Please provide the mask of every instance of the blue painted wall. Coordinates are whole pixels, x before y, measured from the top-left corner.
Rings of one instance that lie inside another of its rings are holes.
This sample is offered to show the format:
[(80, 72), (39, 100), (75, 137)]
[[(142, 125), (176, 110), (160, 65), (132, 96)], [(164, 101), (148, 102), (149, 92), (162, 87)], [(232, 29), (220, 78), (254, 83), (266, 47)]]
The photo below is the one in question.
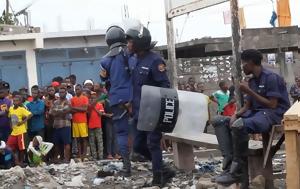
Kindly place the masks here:
[(93, 47), (91, 48), (81, 48), (59, 49), (52, 49), (42, 50), (37, 52), (38, 72), (38, 77), (39, 85), (44, 86), (49, 85), (54, 77), (59, 76), (64, 78), (74, 73), (77, 77), (77, 83), (81, 83), (87, 79), (92, 79), (93, 81), (100, 82), (99, 73), (99, 64), (101, 57), (107, 53), (108, 49), (105, 47)]
[(27, 73), (25, 56), (25, 52), (23, 51), (21, 52), (10, 52), (0, 53), (0, 80), (2, 80), (10, 83), (11, 91), (14, 91), (19, 89), (23, 87), (27, 87), (28, 85)]

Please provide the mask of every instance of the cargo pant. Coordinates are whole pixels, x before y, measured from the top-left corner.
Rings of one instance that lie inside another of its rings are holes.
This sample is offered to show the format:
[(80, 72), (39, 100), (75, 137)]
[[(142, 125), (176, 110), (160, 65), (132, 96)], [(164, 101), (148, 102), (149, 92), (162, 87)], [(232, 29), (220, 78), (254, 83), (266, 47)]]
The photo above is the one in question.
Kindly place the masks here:
[(103, 146), (102, 129), (100, 128), (95, 128), (93, 129), (89, 129), (89, 140), (91, 151), (92, 157), (95, 159), (97, 159), (97, 155), (99, 159), (103, 159)]

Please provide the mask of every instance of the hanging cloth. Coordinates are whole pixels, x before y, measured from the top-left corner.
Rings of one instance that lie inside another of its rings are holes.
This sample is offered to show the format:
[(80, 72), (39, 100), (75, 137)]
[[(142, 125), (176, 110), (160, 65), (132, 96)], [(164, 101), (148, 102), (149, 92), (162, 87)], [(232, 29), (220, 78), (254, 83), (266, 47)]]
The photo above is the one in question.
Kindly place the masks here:
[(289, 0), (277, 0), (277, 9), (278, 21), (279, 27), (282, 27), (291, 26), (291, 15), (290, 11)]

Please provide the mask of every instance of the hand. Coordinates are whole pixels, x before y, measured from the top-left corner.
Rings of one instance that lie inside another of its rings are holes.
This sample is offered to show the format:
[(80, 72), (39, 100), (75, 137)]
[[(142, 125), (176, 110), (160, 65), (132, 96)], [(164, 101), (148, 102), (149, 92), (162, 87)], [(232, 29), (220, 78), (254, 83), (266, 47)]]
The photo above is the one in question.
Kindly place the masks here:
[(128, 103), (125, 104), (126, 109), (128, 110), (129, 114), (132, 114), (132, 104), (128, 102)]
[(248, 94), (250, 93), (251, 89), (249, 87), (247, 82), (240, 82), (239, 84), (239, 88), (241, 92)]
[(237, 117), (235, 113), (232, 117), (231, 115), (230, 123), (229, 126), (230, 124), (230, 128), (231, 126), (237, 119)]
[(22, 121), (20, 122), (19, 123), (18, 121), (17, 126), (20, 126), (25, 123)]

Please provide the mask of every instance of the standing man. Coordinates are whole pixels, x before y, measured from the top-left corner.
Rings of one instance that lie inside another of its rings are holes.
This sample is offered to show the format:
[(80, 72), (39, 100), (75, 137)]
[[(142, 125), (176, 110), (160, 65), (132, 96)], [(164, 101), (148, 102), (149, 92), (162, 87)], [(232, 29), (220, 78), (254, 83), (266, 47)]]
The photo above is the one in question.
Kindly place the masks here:
[[(167, 76), (166, 67), (165, 63), (161, 57), (157, 54), (151, 51), (151, 36), (149, 30), (142, 26), (138, 30), (130, 29), (126, 32), (126, 35), (128, 43), (128, 50), (135, 53), (137, 58), (136, 64), (133, 70), (132, 78), (133, 86), (133, 96), (132, 101), (134, 121), (136, 129), (139, 113), (142, 86), (146, 85), (169, 88), (170, 84), (169, 80)], [(154, 130), (153, 132), (140, 131), (137, 130), (136, 135), (134, 139), (134, 151), (142, 155), (152, 162), (153, 178), (152, 185), (162, 187), (168, 182), (175, 176), (175, 172), (170, 170), (165, 166), (163, 166), (162, 151), (160, 147), (160, 143), (162, 136), (162, 132)]]
[(32, 113), (33, 116), (32, 117), (28, 122), (28, 134), (30, 141), (32, 141), (34, 137), (38, 135), (44, 138), (44, 127), (45, 127), (44, 123), (45, 117), (44, 118), (45, 109), (45, 105), (44, 101), (39, 98), (39, 88), (38, 86), (34, 86), (31, 88), (31, 92), (33, 100), (33, 101), (28, 103), (26, 106), (28, 110)]
[[(54, 154), (54, 162), (58, 162), (58, 156), (59, 154), (61, 159), (64, 158), (64, 162), (67, 163), (70, 161), (71, 155), (71, 114), (70, 116), (71, 110), (71, 106), (70, 102), (66, 99), (67, 91), (67, 89), (63, 87), (62, 86), (59, 90), (59, 99), (57, 99), (51, 107), (49, 113), (53, 118), (53, 132)], [(60, 148), (62, 147), (63, 149)]]
[(111, 86), (109, 90), (109, 99), (111, 108), (113, 115), (113, 125), (117, 133), (117, 139), (120, 153), (123, 160), (124, 170), (120, 173), (127, 177), (131, 176), (131, 166), (129, 149), (128, 144), (128, 139), (129, 127), (128, 120), (129, 116), (127, 107), (131, 97), (132, 90), (131, 81), (130, 76), (131, 78), (128, 61), (128, 56), (125, 50), (126, 45), (126, 41), (125, 34), (122, 28), (118, 26), (111, 26), (106, 33), (106, 41), (110, 49), (110, 50), (101, 61), (100, 70), (100, 77), (104, 80), (109, 80)]
[[(246, 102), (241, 110), (235, 114), (231, 118), (214, 120), (216, 131), (217, 138), (222, 151), (226, 156), (228, 160), (227, 169), (228, 170), (215, 179), (218, 184), (229, 185), (247, 179), (244, 175), (247, 175), (247, 170), (245, 164), (247, 160), (248, 144), (249, 139), (248, 134), (251, 133), (264, 133), (269, 132), (273, 124), (280, 124), (284, 114), (288, 109), (290, 105), (288, 94), (283, 78), (276, 74), (266, 69), (261, 65), (262, 55), (258, 50), (250, 49), (242, 52), (241, 56), (243, 69), (244, 73), (247, 75), (253, 74), (253, 78), (249, 80), (248, 84), (243, 82), (239, 86), (240, 91), (246, 95)], [(245, 188), (249, 186), (241, 186)]]
[(10, 100), (6, 97), (7, 95), (7, 90), (4, 82), (1, 82), (0, 85), (0, 140), (7, 142), (7, 140), (10, 134), (11, 130), (10, 123), (9, 119), (8, 114), (9, 109), (12, 104), (11, 100)]
[(77, 86), (76, 84), (75, 90), (76, 96), (71, 99), (72, 113), (73, 124), (72, 125), (72, 132), (73, 138), (77, 140), (78, 156), (79, 159), (85, 161), (86, 159), (88, 136), (87, 114), (87, 113), (89, 102), (88, 98), (86, 96), (82, 95), (82, 87), (79, 83)]
[(291, 87), (290, 92), (290, 94), (293, 100), (293, 104), (294, 103), (300, 99), (300, 77), (295, 77), (295, 84)]

